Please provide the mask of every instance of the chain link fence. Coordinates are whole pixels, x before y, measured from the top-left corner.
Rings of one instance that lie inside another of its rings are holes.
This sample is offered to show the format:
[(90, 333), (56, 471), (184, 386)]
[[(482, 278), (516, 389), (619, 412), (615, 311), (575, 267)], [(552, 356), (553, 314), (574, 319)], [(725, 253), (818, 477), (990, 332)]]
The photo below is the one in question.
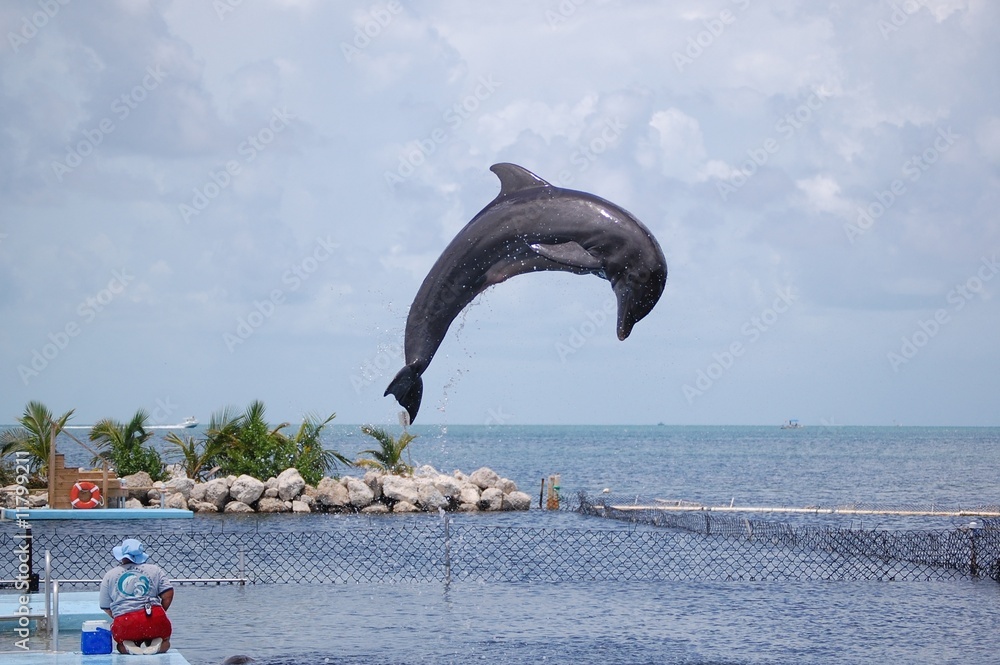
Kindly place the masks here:
[[(129, 534), (142, 540), (151, 556), (174, 579), (244, 580), (257, 584), (423, 583), (436, 581), (527, 582), (698, 580), (937, 580), (989, 577), (1000, 581), (1000, 520), (980, 520), (981, 528), (898, 532), (814, 527), (703, 512), (672, 512), (615, 508), (608, 500), (595, 501), (582, 494), (574, 508), (580, 515), (627, 521), (628, 525), (615, 528), (533, 528), (477, 525), (475, 518), (457, 523), (450, 518), (400, 521), (387, 518), (384, 523), (325, 531), (208, 533), (192, 532)], [(52, 575), (61, 580), (100, 579), (111, 565), (110, 550), (121, 541), (121, 535), (77, 535), (54, 533), (34, 536), (34, 569), (41, 573), (46, 548), (52, 553)], [(18, 556), (0, 556), (0, 578), (11, 580), (17, 575)], [(11, 553), (22, 544), (18, 534), (0, 533), (0, 548)]]

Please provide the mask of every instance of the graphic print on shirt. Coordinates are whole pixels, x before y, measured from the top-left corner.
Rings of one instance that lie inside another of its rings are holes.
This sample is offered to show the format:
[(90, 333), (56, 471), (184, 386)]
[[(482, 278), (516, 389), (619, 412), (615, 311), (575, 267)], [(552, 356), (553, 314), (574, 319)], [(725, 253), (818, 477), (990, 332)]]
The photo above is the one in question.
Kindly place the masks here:
[(129, 597), (139, 597), (147, 595), (151, 587), (151, 581), (147, 576), (131, 571), (127, 571), (119, 577), (117, 584), (118, 591), (123, 595)]

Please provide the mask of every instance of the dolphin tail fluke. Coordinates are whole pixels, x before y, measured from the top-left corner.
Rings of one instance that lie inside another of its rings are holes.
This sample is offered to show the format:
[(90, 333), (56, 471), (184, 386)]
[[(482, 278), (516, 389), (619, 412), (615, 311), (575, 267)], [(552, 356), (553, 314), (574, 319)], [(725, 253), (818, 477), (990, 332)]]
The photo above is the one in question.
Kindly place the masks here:
[(397, 374), (386, 389), (384, 396), (392, 394), (400, 405), (406, 409), (411, 423), (414, 421), (420, 406), (422, 395), (422, 378), (414, 367), (406, 364)]

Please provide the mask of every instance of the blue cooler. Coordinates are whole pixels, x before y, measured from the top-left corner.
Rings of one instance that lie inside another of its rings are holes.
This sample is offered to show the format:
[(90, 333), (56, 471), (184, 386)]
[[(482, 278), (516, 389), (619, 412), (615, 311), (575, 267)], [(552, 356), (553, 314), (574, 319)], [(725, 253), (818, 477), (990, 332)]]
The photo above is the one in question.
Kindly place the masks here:
[(98, 620), (86, 621), (82, 623), (81, 644), (81, 650), (83, 654), (108, 654), (112, 653), (112, 638), (110, 628), (108, 621)]

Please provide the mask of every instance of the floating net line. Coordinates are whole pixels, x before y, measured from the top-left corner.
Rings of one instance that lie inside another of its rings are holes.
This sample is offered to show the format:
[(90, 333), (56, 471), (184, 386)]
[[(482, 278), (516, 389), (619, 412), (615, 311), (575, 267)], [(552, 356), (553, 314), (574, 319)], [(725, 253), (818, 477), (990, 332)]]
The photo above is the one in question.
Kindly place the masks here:
[[(463, 581), (478, 582), (542, 582), (696, 580), (949, 580), (990, 577), (1000, 582), (1000, 519), (980, 519), (980, 528), (921, 531), (882, 531), (806, 526), (699, 511), (681, 512), (618, 507), (603, 497), (599, 502), (582, 495), (574, 509), (589, 524), (597, 517), (624, 522), (610, 528), (543, 528), (478, 525), (474, 519), (456, 521), (449, 517), (402, 521), (391, 518), (334, 530), (290, 532), (174, 532), (128, 533), (142, 540), (151, 556), (173, 579), (242, 580), (254, 584), (389, 584)], [(36, 533), (33, 539), (34, 572), (41, 572), (46, 548), (52, 554), (52, 576), (61, 580), (100, 579), (112, 564), (109, 553), (123, 535)], [(11, 580), (17, 577), (19, 533), (0, 533), (0, 579)]]

